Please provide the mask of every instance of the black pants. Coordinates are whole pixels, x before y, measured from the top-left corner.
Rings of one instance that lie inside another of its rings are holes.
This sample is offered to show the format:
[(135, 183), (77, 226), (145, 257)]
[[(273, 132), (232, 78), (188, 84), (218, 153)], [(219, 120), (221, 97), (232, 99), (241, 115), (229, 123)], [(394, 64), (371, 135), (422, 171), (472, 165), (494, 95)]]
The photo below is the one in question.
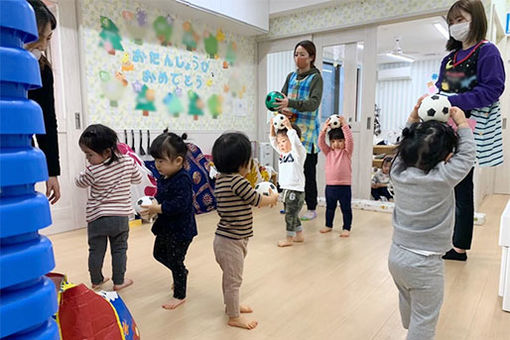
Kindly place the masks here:
[(184, 299), (186, 296), (187, 276), (188, 272), (184, 264), (184, 259), (191, 241), (192, 240), (181, 240), (174, 237), (176, 236), (163, 234), (164, 235), (157, 235), (155, 241), (153, 253), (154, 258), (171, 270), (173, 276), (174, 288), (174, 292), (173, 297), (177, 299)]
[(335, 212), (337, 205), (338, 201), (343, 215), (343, 225), (342, 229), (351, 230), (352, 219), (351, 196), (352, 198), (351, 185), (326, 185), (325, 193), (327, 206), (326, 209), (326, 227), (332, 228)]
[(315, 210), (317, 205), (317, 199), (318, 191), (317, 193), (316, 171), (316, 167), (318, 160), (318, 153), (308, 153), (306, 157), (304, 165), (305, 185), (305, 200), (308, 210)]
[(389, 192), (387, 188), (388, 187), (382, 187), (378, 188), (372, 188), (371, 190), (371, 194), (374, 198), (376, 200), (380, 200), (382, 196), (383, 197), (386, 197), (388, 200), (393, 198), (393, 197)]
[(470, 249), (472, 240), (474, 219), (474, 208), (473, 185), (473, 173), (474, 169), (473, 167), (466, 176), (455, 188), (456, 211), (455, 212), (455, 221), (453, 239), (453, 245), (458, 248), (463, 249)]

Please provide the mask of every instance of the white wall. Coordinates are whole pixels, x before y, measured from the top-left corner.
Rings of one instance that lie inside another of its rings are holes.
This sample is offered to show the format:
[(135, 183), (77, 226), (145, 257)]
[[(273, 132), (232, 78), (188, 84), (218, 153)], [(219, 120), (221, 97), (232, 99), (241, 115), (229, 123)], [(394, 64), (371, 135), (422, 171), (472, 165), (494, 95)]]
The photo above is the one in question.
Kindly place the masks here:
[[(399, 80), (377, 81), (376, 88), (376, 103), (381, 109), (380, 118), (381, 130), (385, 131), (398, 130), (403, 127), (411, 110), (420, 96), (428, 92), (427, 83), (430, 81), (436, 82), (432, 79), (432, 75), (439, 72), (441, 59), (436, 59), (432, 60), (416, 61), (411, 65), (411, 80)], [(408, 66), (408, 63), (392, 63), (390, 64), (383, 64), (379, 65), (378, 70)]]
[(302, 9), (306, 7), (314, 6), (319, 5), (326, 5), (333, 2), (330, 0), (303, 0), (299, 1), (289, 0), (269, 0), (269, 15), (284, 13), (285, 12), (292, 11), (298, 9)]

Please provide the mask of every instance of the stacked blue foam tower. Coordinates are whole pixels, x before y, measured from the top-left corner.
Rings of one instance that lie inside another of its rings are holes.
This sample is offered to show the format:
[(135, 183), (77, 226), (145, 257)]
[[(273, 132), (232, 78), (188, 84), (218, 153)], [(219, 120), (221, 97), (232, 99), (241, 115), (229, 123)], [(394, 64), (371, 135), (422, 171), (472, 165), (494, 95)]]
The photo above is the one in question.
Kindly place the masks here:
[(45, 196), (36, 192), (34, 188), (35, 183), (46, 180), (48, 176), (45, 156), (41, 151), (32, 147), (32, 135), (45, 133), (42, 111), (38, 104), (27, 99), (27, 90), (41, 87), (41, 82), (38, 61), (27, 51), (23, 49), (24, 43), (36, 40), (38, 35), (34, 11), (25, 0), (0, 0), (0, 7), (0, 339), (35, 339), (42, 340), (59, 339), (58, 327), (52, 317), (57, 309), (56, 291), (52, 282), (43, 275), (53, 270), (55, 264), (51, 242), (45, 237), (39, 234), (38, 230), (51, 225), (51, 219), (48, 201)]

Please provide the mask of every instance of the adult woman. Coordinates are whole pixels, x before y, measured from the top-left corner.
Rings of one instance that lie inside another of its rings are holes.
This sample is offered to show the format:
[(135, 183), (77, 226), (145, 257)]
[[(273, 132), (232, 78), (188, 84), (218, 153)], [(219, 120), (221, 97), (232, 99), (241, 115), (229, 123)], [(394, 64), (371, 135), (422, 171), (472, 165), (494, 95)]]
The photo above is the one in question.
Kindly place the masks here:
[(50, 202), (54, 204), (60, 199), (60, 188), (57, 176), (60, 175), (59, 155), (58, 144), (57, 125), (54, 102), (53, 78), (53, 74), (50, 63), (42, 53), (46, 50), (49, 42), (52, 36), (52, 32), (56, 27), (56, 20), (54, 16), (47, 7), (41, 0), (27, 0), (34, 9), (37, 22), (39, 38), (37, 41), (25, 45), (25, 48), (31, 52), (39, 61), (42, 81), (42, 87), (28, 92), (28, 98), (37, 102), (41, 107), (43, 112), (46, 134), (42, 135), (36, 135), (39, 148), (45, 153), (48, 168), (49, 178), (46, 184), (46, 194)]
[(297, 69), (289, 74), (281, 91), (284, 95), (284, 99), (276, 99), (279, 103), (278, 108), (284, 114), (296, 123), (301, 130), (301, 139), (303, 144), (307, 151), (307, 155), (304, 166), (305, 182), (305, 200), (308, 211), (300, 218), (303, 220), (310, 220), (316, 218), (317, 195), (316, 168), (319, 148), (318, 150), (319, 117), (318, 108), (321, 101), (323, 86), (323, 81), (319, 70), (315, 67), (314, 63), (316, 56), (316, 48), (312, 41), (306, 40), (298, 43), (294, 49), (294, 58)]
[[(476, 142), (477, 162), (479, 166), (496, 166), (503, 163), (501, 114), (498, 100), (504, 90), (505, 75), (503, 62), (496, 46), (485, 40), (487, 29), (487, 20), (482, 2), (478, 0), (461, 0), (454, 3), (447, 14), (447, 20), (449, 24), (450, 38), (447, 43), (447, 49), (452, 52), (442, 60), (439, 79), (436, 85), (442, 93), (448, 95), (452, 106), (456, 106), (465, 111), (467, 117), (476, 122), (474, 133)], [(472, 239), (474, 210), (473, 193), (473, 168), (468, 175), (455, 187), (456, 209), (453, 242), (454, 247), (444, 255), (442, 259), (467, 261), (466, 250), (470, 249)]]

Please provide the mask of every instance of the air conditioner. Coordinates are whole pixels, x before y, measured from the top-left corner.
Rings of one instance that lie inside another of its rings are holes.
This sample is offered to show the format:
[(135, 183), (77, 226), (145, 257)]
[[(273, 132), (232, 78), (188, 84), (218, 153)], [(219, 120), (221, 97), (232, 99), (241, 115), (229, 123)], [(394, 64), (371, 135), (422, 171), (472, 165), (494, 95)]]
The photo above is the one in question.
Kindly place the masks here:
[(378, 81), (399, 80), (411, 80), (411, 68), (409, 65), (408, 67), (404, 67), (394, 68), (379, 70), (378, 73)]

